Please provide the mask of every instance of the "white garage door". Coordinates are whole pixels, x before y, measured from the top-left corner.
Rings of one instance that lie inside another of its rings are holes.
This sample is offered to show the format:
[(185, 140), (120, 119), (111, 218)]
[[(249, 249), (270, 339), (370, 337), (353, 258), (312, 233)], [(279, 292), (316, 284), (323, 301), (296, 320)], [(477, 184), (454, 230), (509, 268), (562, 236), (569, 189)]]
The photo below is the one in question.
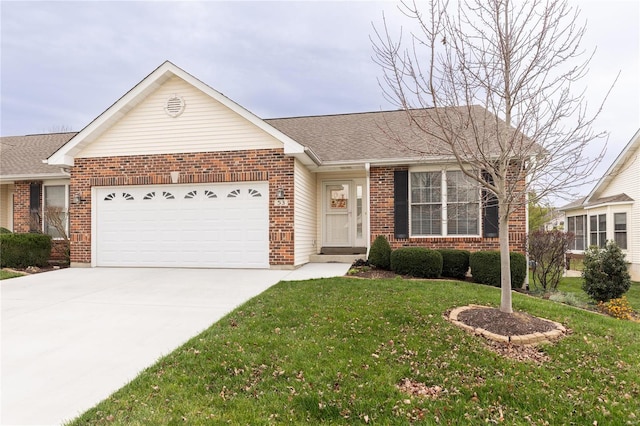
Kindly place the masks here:
[(185, 267), (260, 268), (269, 267), (268, 256), (268, 184), (264, 182), (250, 183), (169, 185), (105, 187), (96, 189), (95, 216), (96, 266)]

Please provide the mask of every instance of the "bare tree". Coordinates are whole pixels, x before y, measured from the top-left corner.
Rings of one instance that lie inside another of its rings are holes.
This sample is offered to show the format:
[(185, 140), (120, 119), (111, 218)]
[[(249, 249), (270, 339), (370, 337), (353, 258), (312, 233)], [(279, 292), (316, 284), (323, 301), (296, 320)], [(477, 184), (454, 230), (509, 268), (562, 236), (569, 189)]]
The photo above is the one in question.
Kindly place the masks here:
[[(394, 37), (385, 19), (381, 30), (375, 28), (374, 59), (383, 69), (384, 77), (381, 83), (385, 97), (406, 112), (412, 126), (435, 143), (431, 148), (410, 146), (401, 136), (395, 141), (426, 156), (445, 153), (498, 204), (500, 250), (501, 254), (501, 311), (512, 313), (509, 254), (509, 216), (527, 203), (527, 193), (535, 193), (538, 198), (569, 191), (585, 182), (591, 175), (603, 154), (606, 134), (593, 132), (592, 125), (602, 107), (602, 102), (590, 113), (583, 91), (574, 88), (585, 77), (592, 55), (586, 55), (579, 47), (586, 28), (578, 24), (579, 11), (569, 6), (565, 0), (461, 0), (453, 6), (446, 0), (430, 0), (423, 11), (416, 2), (403, 2), (400, 9), (418, 29), (405, 39), (402, 30)], [(586, 148), (601, 138), (602, 145), (593, 159), (586, 156)]]
[(67, 232), (68, 214), (63, 207), (52, 205), (47, 205), (45, 208), (44, 217), (46, 224), (46, 231), (55, 238), (62, 238), (65, 245), (65, 256), (67, 263), (69, 260), (69, 248), (70, 244), (69, 237)]

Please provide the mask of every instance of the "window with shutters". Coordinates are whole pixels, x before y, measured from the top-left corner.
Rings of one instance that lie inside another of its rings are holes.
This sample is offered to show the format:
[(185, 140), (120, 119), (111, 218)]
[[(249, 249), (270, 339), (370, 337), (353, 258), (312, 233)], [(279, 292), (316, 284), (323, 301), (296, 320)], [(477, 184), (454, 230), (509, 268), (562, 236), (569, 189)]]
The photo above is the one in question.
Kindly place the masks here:
[(459, 170), (447, 171), (441, 171), (410, 172), (410, 230), (411, 236), (478, 236), (480, 232), (480, 189), (479, 184)]

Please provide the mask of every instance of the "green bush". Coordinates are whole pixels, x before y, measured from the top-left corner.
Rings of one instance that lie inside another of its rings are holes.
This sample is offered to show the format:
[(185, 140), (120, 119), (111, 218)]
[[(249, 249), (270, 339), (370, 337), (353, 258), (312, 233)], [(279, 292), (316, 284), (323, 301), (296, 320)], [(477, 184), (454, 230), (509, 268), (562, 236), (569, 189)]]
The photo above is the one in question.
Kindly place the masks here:
[(443, 262), (442, 255), (437, 251), (419, 247), (406, 247), (395, 250), (391, 253), (390, 260), (391, 270), (399, 274), (423, 278), (438, 278), (442, 273)]
[(3, 227), (0, 227), (0, 234), (9, 234), (13, 233), (8, 229)]
[(606, 246), (602, 250), (595, 246), (592, 246), (585, 252), (583, 276), (584, 280), (582, 287), (585, 292), (593, 299), (600, 302), (606, 302), (610, 300), (619, 298), (630, 289), (631, 282), (630, 277), (625, 260), (625, 256), (617, 244), (612, 240), (607, 242)]
[(442, 255), (443, 263), (442, 276), (459, 279), (465, 279), (469, 266), (469, 262), (470, 252), (465, 250), (447, 249), (439, 249), (438, 252)]
[[(501, 287), (501, 278), (500, 255), (500, 251), (480, 251), (471, 253), (469, 261), (474, 282), (490, 285), (497, 287)], [(520, 253), (510, 252), (511, 278), (511, 288), (520, 288), (524, 282), (527, 272), (526, 257)]]
[(370, 249), (368, 258), (369, 264), (373, 265), (380, 269), (389, 270), (390, 266), (390, 258), (392, 250), (390, 245), (388, 241), (385, 236), (379, 235), (374, 241)]
[(37, 266), (39, 267), (47, 265), (51, 252), (52, 241), (49, 235), (31, 233), (23, 234), (11, 233), (13, 234), (0, 234), (0, 267), (10, 267), (19, 268), (31, 266)]

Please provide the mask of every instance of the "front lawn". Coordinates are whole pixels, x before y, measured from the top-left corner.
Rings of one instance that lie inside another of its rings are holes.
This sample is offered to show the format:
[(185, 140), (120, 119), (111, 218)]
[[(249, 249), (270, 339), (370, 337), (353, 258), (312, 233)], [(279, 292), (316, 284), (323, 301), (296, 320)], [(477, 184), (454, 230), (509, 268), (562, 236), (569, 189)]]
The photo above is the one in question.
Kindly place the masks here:
[[(145, 371), (138, 378), (74, 421), (72, 425), (99, 424), (141, 425), (154, 424), (261, 424), (284, 423), (307, 424), (406, 424), (419, 421), (425, 424), (497, 423), (512, 424), (640, 424), (640, 324), (615, 319), (545, 300), (514, 293), (514, 308), (563, 323), (574, 332), (555, 344), (542, 347), (548, 362), (518, 361), (497, 355), (481, 338), (468, 334), (442, 318), (447, 309), (472, 303), (498, 305), (500, 289), (463, 282), (386, 280), (335, 278), (302, 282), (282, 282), (242, 306)], [(397, 387), (402, 383), (415, 390), (425, 390), (426, 397), (408, 393)]]
[(22, 276), (25, 274), (10, 271), (2, 270), (0, 270), (0, 280), (1, 280), (18, 277)]

